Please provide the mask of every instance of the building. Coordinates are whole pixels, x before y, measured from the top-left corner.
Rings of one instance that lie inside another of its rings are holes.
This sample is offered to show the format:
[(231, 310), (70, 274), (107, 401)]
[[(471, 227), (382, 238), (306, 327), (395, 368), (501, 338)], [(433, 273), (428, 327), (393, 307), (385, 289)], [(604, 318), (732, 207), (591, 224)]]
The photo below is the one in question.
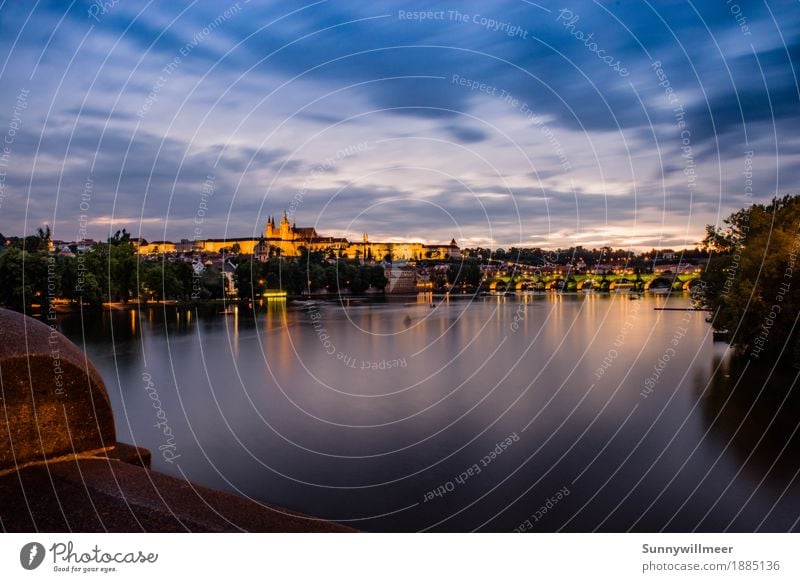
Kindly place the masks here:
[(350, 242), (345, 238), (320, 236), (314, 227), (298, 227), (289, 221), (285, 211), (281, 220), (276, 226), (275, 218), (269, 216), (263, 236), (256, 238), (232, 238), (189, 241), (185, 238), (178, 244), (167, 241), (141, 242), (136, 251), (143, 255), (161, 254), (175, 252), (212, 253), (237, 253), (253, 256), (255, 260), (266, 261), (273, 257), (297, 257), (305, 249), (310, 252), (322, 252), (329, 258), (344, 258), (367, 261), (392, 261), (461, 259), (461, 251), (453, 238), (449, 245), (429, 245), (418, 242), (374, 242), (369, 240), (368, 234), (364, 233), (360, 242)]
[(384, 269), (384, 274), (388, 282), (385, 288), (385, 292), (389, 294), (410, 293), (415, 293), (418, 291), (417, 286), (417, 274), (415, 269), (407, 266), (392, 266)]
[(235, 283), (235, 275), (236, 267), (228, 261), (222, 263), (220, 270), (223, 278), (223, 288), (226, 296), (236, 296), (238, 292)]
[[(169, 241), (155, 241), (147, 243), (143, 241), (140, 241), (137, 247), (138, 254), (149, 255), (154, 255), (172, 253), (176, 252), (177, 247), (176, 243)], [(79, 250), (81, 250), (79, 246)]]

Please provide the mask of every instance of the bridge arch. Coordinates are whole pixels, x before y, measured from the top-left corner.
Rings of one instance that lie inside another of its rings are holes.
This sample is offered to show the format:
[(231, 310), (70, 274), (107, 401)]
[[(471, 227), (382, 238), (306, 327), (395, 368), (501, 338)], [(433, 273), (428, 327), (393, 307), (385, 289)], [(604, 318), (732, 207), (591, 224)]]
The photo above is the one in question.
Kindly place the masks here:
[(624, 277), (620, 277), (610, 282), (609, 290), (615, 290), (619, 288), (626, 288), (633, 289), (635, 285), (634, 281)]
[(661, 276), (657, 276), (652, 279), (646, 283), (644, 288), (647, 290), (654, 289), (670, 289), (673, 284), (673, 279), (671, 278)]
[(693, 277), (684, 282), (682, 286), (682, 290), (688, 291), (692, 291), (701, 287), (703, 283), (699, 277)]

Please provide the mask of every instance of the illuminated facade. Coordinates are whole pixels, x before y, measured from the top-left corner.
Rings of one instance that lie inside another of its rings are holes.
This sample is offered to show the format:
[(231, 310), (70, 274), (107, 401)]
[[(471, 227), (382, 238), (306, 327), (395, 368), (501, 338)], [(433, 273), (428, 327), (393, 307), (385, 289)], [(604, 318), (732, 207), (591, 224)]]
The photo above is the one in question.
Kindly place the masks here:
[(437, 259), (461, 259), (461, 252), (454, 239), (447, 245), (428, 245), (416, 242), (371, 242), (365, 232), (360, 242), (350, 242), (345, 238), (320, 236), (314, 227), (298, 227), (290, 223), (285, 211), (280, 223), (276, 225), (274, 217), (269, 216), (263, 236), (258, 239), (248, 238), (209, 239), (176, 243), (161, 241), (138, 245), (137, 252), (142, 255), (160, 254), (178, 252), (209, 253), (232, 252), (254, 256), (257, 260), (265, 261), (272, 257), (295, 257), (300, 255), (303, 248), (311, 252), (323, 252), (329, 258), (344, 258), (369, 261), (381, 261), (388, 258), (394, 261)]

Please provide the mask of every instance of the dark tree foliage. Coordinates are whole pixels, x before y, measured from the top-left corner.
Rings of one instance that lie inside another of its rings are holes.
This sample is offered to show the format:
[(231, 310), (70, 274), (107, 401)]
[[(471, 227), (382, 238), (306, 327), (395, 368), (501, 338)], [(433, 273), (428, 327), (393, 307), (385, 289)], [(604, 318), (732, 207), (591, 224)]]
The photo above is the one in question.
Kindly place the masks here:
[(8, 308), (26, 312), (35, 302), (42, 303), (49, 296), (57, 296), (59, 284), (59, 275), (52, 265), (48, 276), (48, 265), (54, 260), (49, 251), (51, 233), (49, 227), (39, 228), (36, 234), (20, 239), (15, 239), (14, 243), (0, 255), (0, 302)]
[(712, 257), (701, 279), (700, 303), (714, 312), (714, 327), (732, 333), (732, 345), (742, 353), (755, 360), (782, 358), (800, 366), (800, 335), (797, 328), (797, 319), (800, 312), (800, 265), (797, 258), (800, 253), (800, 196), (788, 196), (774, 199), (767, 205), (755, 205), (737, 212), (727, 218), (723, 228), (708, 227), (704, 245), (712, 251)]
[(81, 251), (76, 256), (61, 255), (50, 249), (50, 229), (45, 227), (29, 237), (12, 239), (10, 244), (0, 250), (0, 305), (20, 311), (29, 311), (34, 304), (45, 308), (49, 300), (60, 299), (96, 307), (107, 301), (152, 300), (174, 299), (181, 300), (222, 298), (224, 285), (221, 271), (209, 266), (196, 278), (192, 264), (182, 260), (142, 260), (135, 252), (128, 233), (124, 230), (118, 231), (105, 242), (95, 244), (89, 251)]
[(352, 293), (361, 294), (371, 287), (381, 290), (388, 284), (382, 267), (365, 265), (343, 260), (332, 262), (325, 261), (322, 253), (304, 253), (296, 260), (290, 261), (273, 259), (267, 262), (247, 261), (237, 265), (235, 276), (236, 286), (241, 297), (259, 297), (268, 289), (281, 289), (291, 294), (301, 294), (309, 291), (314, 292), (324, 289), (332, 293), (348, 290)]
[(482, 276), (480, 268), (477, 264), (471, 263), (459, 263), (450, 266), (447, 272), (447, 280), (453, 287), (464, 285), (468, 287), (475, 288), (480, 284)]

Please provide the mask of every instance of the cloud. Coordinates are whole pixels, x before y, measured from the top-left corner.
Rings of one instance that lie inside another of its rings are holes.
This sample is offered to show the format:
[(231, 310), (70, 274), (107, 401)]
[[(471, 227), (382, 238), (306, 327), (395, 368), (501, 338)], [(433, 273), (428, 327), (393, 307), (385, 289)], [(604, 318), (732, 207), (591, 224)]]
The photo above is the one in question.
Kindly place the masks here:
[(457, 124), (448, 124), (443, 127), (444, 131), (453, 137), (457, 142), (468, 144), (478, 143), (489, 139), (489, 135), (485, 132), (476, 128), (465, 125)]
[[(108, 217), (143, 218), (134, 228), (150, 238), (187, 236), (205, 179), (214, 175), (213, 211), (204, 226), (207, 237), (258, 232), (267, 215), (279, 213), (308, 181), (297, 222), (323, 217), (322, 230), (343, 230), (364, 210), (381, 236), (424, 236), (457, 226), (465, 236), (510, 243), (538, 240), (561, 246), (571, 240), (668, 241), (701, 236), (703, 225), (742, 207), (740, 175), (744, 150), (755, 150), (757, 197), (798, 190), (800, 28), (794, 2), (746, 5), (747, 36), (725, 3), (670, 4), (572, 2), (573, 24), (569, 26), (556, 10), (512, 0), (489, 4), (475, 1), (442, 10), (442, 19), (421, 22), (399, 16), (406, 4), (386, 1), (284, 5), (198, 3), (143, 7), (121, 1), (92, 20), (84, 3), (71, 5), (6, 3), (0, 11), (0, 45), (8, 57), (0, 69), (0, 140), (8, 133), (19, 89), (31, 90), (12, 145), (0, 215), (0, 231), (29, 230), (53, 220), (67, 239), (74, 230), (87, 177), (95, 183), (91, 209), (98, 239)], [(368, 150), (344, 157), (309, 182), (314, 169), (350, 145), (370, 144)], [(601, 59), (598, 50), (620, 62), (631, 74), (622, 77)], [(689, 183), (683, 139), (689, 139), (696, 180)], [(659, 61), (665, 77), (658, 77), (652, 62)], [(467, 85), (452, 82), (454, 74), (471, 82)]]

